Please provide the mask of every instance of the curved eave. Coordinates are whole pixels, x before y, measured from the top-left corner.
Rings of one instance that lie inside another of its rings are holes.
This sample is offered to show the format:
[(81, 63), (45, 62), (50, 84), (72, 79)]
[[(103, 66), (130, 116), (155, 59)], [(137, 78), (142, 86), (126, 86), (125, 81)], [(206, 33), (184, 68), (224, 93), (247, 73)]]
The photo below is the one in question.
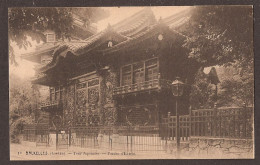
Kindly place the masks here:
[(81, 36), (76, 36), (79, 37), (82, 39), (86, 39), (86, 38), (91, 36), (95, 34), (96, 34), (97, 30), (93, 28), (89, 27), (90, 28), (86, 27), (73, 23), (75, 30), (73, 33), (75, 33), (77, 30), (80, 35)]
[(177, 27), (181, 25), (187, 21), (188, 21), (191, 16), (191, 9), (187, 9), (183, 11), (181, 11), (181, 12), (170, 16), (163, 19), (161, 20), (171, 28), (173, 28), (175, 26)]
[(38, 63), (42, 62), (41, 61), (41, 55), (46, 54), (52, 54), (55, 49), (57, 46), (54, 46), (54, 47), (44, 50), (38, 52), (36, 51), (31, 53), (23, 54), (21, 56), (22, 59), (26, 59), (26, 60)]
[(54, 51), (54, 55), (52, 61), (50, 63), (43, 67), (38, 69), (39, 72), (43, 72), (43, 73), (47, 71), (47, 70), (52, 68), (53, 67), (57, 64), (58, 64), (58, 63), (61, 58), (65, 58), (62, 56), (66, 56), (67, 55), (68, 47), (65, 45), (64, 45), (60, 47)]
[(112, 26), (117, 32), (126, 36), (133, 36), (133, 33), (138, 32), (140, 29), (145, 28), (151, 25), (156, 23), (156, 20), (154, 15), (150, 7), (146, 7), (135, 14), (127, 18)]
[(34, 84), (42, 85), (47, 86), (51, 86), (52, 82), (49, 78), (49, 77), (45, 75), (45, 76), (40, 77), (32, 80), (31, 82)]
[[(129, 39), (114, 46), (110, 48), (105, 49), (105, 50), (98, 51), (104, 54), (108, 54), (116, 52), (121, 50), (132, 46), (137, 45), (141, 42), (153, 36), (155, 32), (164, 32), (172, 35), (167, 36), (167, 37), (171, 37), (175, 39), (176, 39), (176, 35), (178, 38), (179, 36), (181, 40), (183, 40), (187, 39), (187, 36), (184, 35), (175, 30), (171, 29), (170, 29), (164, 24), (157, 24), (155, 25), (143, 32), (139, 34), (133, 38)], [(167, 31), (164, 31), (165, 30)]]
[(40, 72), (44, 72), (44, 73), (48, 72), (52, 69), (54, 68), (60, 63), (61, 59), (65, 59), (69, 53), (70, 54), (75, 56), (79, 56), (83, 54), (89, 53), (89, 52), (94, 50), (104, 43), (106, 39), (103, 38), (105, 38), (110, 39), (108, 38), (112, 38), (118, 41), (118, 42), (122, 42), (128, 40), (129, 38), (115, 32), (116, 31), (111, 30), (107, 30), (107, 31), (101, 33), (89, 38), (89, 39), (80, 44), (80, 46), (74, 46), (79, 44), (77, 43), (76, 42), (73, 46), (73, 43), (67, 43), (61, 46), (57, 49), (54, 51), (54, 55), (52, 61), (47, 65), (42, 68), (39, 69)]

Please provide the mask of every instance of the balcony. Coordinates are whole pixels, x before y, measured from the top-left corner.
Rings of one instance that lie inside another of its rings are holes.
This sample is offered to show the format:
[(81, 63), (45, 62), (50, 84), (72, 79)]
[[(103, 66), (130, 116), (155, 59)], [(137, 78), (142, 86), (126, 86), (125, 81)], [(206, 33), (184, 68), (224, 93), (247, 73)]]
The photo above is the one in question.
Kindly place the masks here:
[(61, 101), (55, 100), (57, 101), (49, 101), (41, 103), (40, 107), (42, 111), (43, 110), (49, 111), (54, 110), (58, 110), (62, 108), (62, 101)]
[(147, 81), (134, 84), (123, 86), (117, 87), (113, 89), (113, 95), (118, 95), (131, 93), (145, 91), (158, 90), (158, 91), (162, 89), (170, 89), (170, 86), (171, 82), (167, 80), (161, 79), (155, 79), (153, 80)]

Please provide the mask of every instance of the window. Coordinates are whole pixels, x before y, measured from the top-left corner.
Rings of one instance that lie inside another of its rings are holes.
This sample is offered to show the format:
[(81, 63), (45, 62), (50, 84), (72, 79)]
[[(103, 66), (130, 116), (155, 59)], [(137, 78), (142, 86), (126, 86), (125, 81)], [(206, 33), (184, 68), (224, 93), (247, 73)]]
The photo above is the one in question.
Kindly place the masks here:
[(133, 76), (133, 81), (134, 85), (136, 83), (144, 82), (144, 63), (142, 62), (138, 62), (140, 63), (133, 64), (133, 73), (134, 71)]
[(140, 83), (146, 81), (148, 81), (158, 79), (158, 71), (159, 73), (158, 64), (158, 60), (157, 58), (153, 58), (148, 60), (139, 62), (122, 67), (121, 72), (121, 86), (123, 86)]
[(129, 65), (122, 68), (122, 85), (125, 86), (123, 85), (128, 85), (132, 84), (131, 79), (132, 81), (131, 76), (132, 78), (131, 73), (131, 67), (133, 66)]
[(60, 99), (60, 94), (59, 87), (56, 87), (55, 90), (55, 99), (56, 101)]
[(55, 99), (55, 89), (54, 88), (50, 88), (50, 101), (54, 101)]
[(153, 59), (146, 61), (146, 81), (155, 80), (153, 79), (158, 79), (158, 70), (157, 59)]
[(64, 98), (64, 88), (62, 86), (60, 89), (60, 100), (63, 100)]
[(97, 110), (97, 108), (99, 100), (100, 85), (98, 84), (100, 83), (98, 78), (91, 79), (81, 78), (83, 79), (79, 79), (79, 81), (76, 85), (76, 106), (77, 120), (76, 125), (86, 125), (88, 121), (86, 113), (88, 110), (89, 109), (93, 110)]
[(57, 87), (53, 88), (54, 87), (50, 88), (50, 100), (51, 102), (56, 101), (62, 100), (64, 97), (64, 88), (62, 87)]
[(77, 103), (78, 105), (82, 104), (82, 106), (84, 106), (83, 104), (87, 103), (92, 104), (97, 104), (97, 103), (99, 99), (99, 80), (98, 78), (94, 78), (96, 79), (84, 80), (84, 82), (79, 82), (81, 83), (76, 84), (77, 91), (76, 95)]
[(49, 33), (47, 34), (46, 35), (46, 41), (49, 42), (55, 42), (55, 34), (53, 33)]

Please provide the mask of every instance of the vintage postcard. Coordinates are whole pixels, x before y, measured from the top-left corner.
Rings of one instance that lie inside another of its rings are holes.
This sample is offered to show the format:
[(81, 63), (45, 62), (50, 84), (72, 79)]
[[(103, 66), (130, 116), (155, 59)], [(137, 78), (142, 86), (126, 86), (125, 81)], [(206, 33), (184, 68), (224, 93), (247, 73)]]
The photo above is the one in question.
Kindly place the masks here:
[(9, 63), (9, 117), (10, 139), (10, 160), (97, 160), (120, 159), (254, 159), (254, 67), (253, 38), (253, 6), (215, 6), (195, 6), (111, 7), (71, 7), (61, 8), (17, 7), (8, 9)]

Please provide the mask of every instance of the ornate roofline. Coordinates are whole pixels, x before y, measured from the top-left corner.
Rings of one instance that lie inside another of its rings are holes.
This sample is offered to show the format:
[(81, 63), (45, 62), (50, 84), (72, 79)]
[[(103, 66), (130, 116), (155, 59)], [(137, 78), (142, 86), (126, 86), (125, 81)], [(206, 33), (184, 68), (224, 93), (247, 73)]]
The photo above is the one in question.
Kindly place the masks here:
[[(106, 29), (98, 33), (91, 36), (85, 40), (78, 42), (66, 42), (62, 43), (54, 50), (53, 54), (53, 58), (51, 62), (45, 66), (39, 69), (39, 71), (45, 73), (49, 71), (53, 68), (58, 64), (60, 60), (66, 58), (68, 53), (75, 56), (80, 56), (88, 53), (94, 50), (102, 54), (110, 54), (123, 49), (130, 46), (136, 45), (152, 36), (151, 34), (157, 33), (166, 29), (167, 29), (167, 33), (173, 33), (170, 36), (174, 37), (179, 36), (183, 39), (187, 39), (188, 37), (179, 32), (174, 29), (176, 28), (169, 28), (176, 22), (184, 17), (188, 20), (189, 12), (186, 12), (172, 16), (163, 19), (158, 22), (150, 20), (151, 22), (146, 21), (154, 17), (153, 13), (150, 8), (146, 8), (140, 11), (132, 16), (112, 26), (109, 25)], [(120, 42), (112, 47), (100, 50), (95, 49), (106, 41), (102, 38), (106, 37), (110, 36), (118, 37)], [(135, 25), (126, 27), (121, 30), (116, 29), (120, 29), (120, 25), (124, 27), (130, 22), (134, 22), (132, 21), (137, 21)], [(182, 25), (186, 21), (182, 21), (175, 25)], [(138, 15), (140, 20), (138, 22)], [(141, 18), (140, 16), (146, 16)]]
[[(71, 42), (69, 42), (61, 44), (60, 45), (55, 51), (54, 49), (53, 57), (52, 61), (50, 63), (43, 67), (38, 69), (38, 71), (43, 72), (45, 72), (50, 69), (54, 67), (58, 63), (61, 58), (61, 56), (65, 59), (68, 52), (76, 56), (82, 55), (80, 54), (85, 54), (90, 51), (94, 49), (103, 43), (104, 42), (102, 42), (96, 46), (92, 46), (96, 43), (103, 38), (108, 36), (111, 35), (120, 38), (118, 39), (122, 41), (130, 39), (129, 38), (117, 33), (117, 32), (114, 31), (113, 28), (110, 27), (105, 30), (90, 37), (86, 40), (79, 42), (75, 42), (75, 44), (74, 44)], [(90, 48), (88, 49), (85, 48)]]

